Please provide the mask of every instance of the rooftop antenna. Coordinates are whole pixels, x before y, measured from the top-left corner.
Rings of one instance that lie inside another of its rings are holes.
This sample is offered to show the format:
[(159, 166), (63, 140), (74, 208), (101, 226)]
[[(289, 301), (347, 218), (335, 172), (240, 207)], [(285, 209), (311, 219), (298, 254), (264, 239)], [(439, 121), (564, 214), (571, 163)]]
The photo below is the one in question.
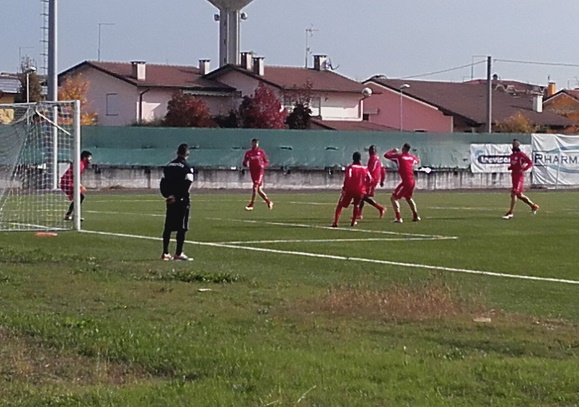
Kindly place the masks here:
[(309, 57), (311, 54), (311, 49), (309, 45), (309, 38), (313, 37), (314, 32), (318, 32), (319, 30), (314, 28), (313, 24), (312, 23), (310, 27), (305, 29), (305, 68), (308, 68), (308, 61)]
[(240, 61), (240, 20), (246, 20), (248, 15), (240, 10), (254, 0), (207, 0), (212, 4), (219, 9), (220, 13), (214, 15), (214, 19), (219, 22), (219, 67), (229, 64), (239, 65)]

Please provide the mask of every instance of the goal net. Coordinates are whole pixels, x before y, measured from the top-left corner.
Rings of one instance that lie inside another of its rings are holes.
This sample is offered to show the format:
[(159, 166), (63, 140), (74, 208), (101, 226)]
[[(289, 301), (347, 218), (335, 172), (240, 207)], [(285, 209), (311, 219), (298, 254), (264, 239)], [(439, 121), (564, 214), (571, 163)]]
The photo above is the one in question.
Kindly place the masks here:
[[(32, 104), (12, 104), (0, 105), (0, 231), (40, 231), (80, 229), (80, 205), (75, 204), (80, 200), (79, 185), (80, 131), (79, 120), (80, 110), (78, 101), (67, 102), (43, 102)], [(71, 165), (74, 171), (74, 181), (75, 215), (72, 220), (65, 220), (64, 216), (71, 202), (67, 196), (60, 188), (60, 178)]]

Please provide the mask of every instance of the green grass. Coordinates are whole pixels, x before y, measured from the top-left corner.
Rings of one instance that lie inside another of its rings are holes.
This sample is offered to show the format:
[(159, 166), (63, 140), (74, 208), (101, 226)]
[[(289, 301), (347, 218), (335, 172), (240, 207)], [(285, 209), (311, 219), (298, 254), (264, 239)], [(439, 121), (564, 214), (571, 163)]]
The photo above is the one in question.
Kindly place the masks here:
[[(403, 202), (404, 224), (391, 224), (391, 208), (383, 221), (370, 206), (354, 232), (348, 225), (349, 210), (343, 213), (340, 230), (329, 229), (338, 193), (270, 194), (276, 205), (271, 212), (261, 202), (252, 213), (244, 211), (247, 195), (219, 193), (194, 195), (186, 253), (196, 259), (186, 263), (160, 261), (164, 205), (158, 195), (90, 194), (84, 205), (84, 229), (130, 236), (67, 232), (51, 238), (36, 237), (31, 233), (0, 233), (0, 406), (289, 406), (579, 406), (579, 284), (468, 273), (474, 271), (579, 281), (579, 192), (529, 192), (542, 210), (534, 217), (522, 203), (517, 206), (514, 220), (501, 220), (509, 195), (504, 193), (418, 193), (416, 199), (424, 221), (413, 223)], [(430, 236), (456, 237), (452, 239), (407, 240)]]

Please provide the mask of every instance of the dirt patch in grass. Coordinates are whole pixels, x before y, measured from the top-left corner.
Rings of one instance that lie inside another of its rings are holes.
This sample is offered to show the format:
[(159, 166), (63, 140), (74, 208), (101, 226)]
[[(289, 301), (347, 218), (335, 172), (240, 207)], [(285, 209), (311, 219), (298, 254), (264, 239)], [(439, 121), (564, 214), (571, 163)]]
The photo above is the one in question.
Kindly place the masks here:
[(442, 282), (436, 281), (429, 281), (421, 284), (399, 284), (383, 289), (375, 289), (367, 287), (337, 286), (330, 288), (326, 294), (316, 298), (307, 300), (303, 306), (310, 312), (319, 312), (328, 313), (335, 316), (375, 318), (400, 321), (421, 321), (441, 319), (456, 316), (484, 317), (493, 311), (485, 311), (484, 301), (481, 295), (465, 297), (456, 289)]
[(3, 382), (18, 382), (31, 384), (36, 386), (57, 385), (74, 385), (79, 386), (94, 385), (121, 386), (152, 380), (152, 377), (140, 368), (111, 362), (103, 359), (85, 357), (68, 352), (64, 350), (48, 347), (42, 343), (30, 338), (20, 336), (0, 326), (0, 389)]

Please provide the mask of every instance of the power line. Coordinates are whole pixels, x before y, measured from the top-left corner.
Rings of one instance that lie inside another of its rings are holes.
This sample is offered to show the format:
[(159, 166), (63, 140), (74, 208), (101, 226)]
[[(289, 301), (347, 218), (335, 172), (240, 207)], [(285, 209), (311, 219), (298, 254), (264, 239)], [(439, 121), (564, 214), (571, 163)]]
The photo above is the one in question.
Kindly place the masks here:
[(410, 79), (423, 77), (435, 75), (437, 74), (449, 72), (466, 68), (481, 64), (487, 62), (485, 61), (478, 61), (480, 62), (466, 64), (464, 65), (446, 69), (437, 71), (430, 72), (422, 74), (409, 76), (398, 79)]
[(540, 65), (553, 66), (574, 67), (579, 67), (579, 64), (561, 63), (544, 62), (534, 61), (513, 60), (505, 59), (496, 59), (493, 61), (498, 62), (516, 63), (521, 64)]

